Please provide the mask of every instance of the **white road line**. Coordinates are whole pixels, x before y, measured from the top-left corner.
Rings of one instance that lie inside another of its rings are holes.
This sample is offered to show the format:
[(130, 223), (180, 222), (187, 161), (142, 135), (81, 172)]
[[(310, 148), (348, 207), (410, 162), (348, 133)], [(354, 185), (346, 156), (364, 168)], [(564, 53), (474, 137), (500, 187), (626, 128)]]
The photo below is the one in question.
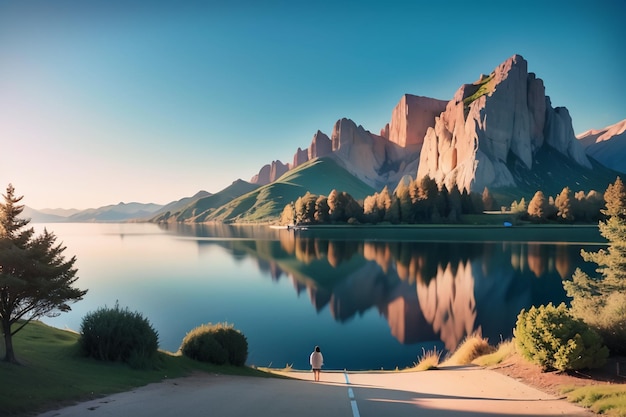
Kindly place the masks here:
[(355, 400), (352, 400), (351, 403), (353, 415), (353, 417), (360, 417), (360, 415), (357, 404)]
[[(360, 414), (358, 408), (357, 403), (354, 396), (354, 393), (353, 389), (349, 387), (348, 390), (348, 396), (350, 400), (353, 417), (360, 417)], [(351, 384), (350, 383), (349, 378), (347, 373), (344, 373), (345, 378), (347, 386)]]

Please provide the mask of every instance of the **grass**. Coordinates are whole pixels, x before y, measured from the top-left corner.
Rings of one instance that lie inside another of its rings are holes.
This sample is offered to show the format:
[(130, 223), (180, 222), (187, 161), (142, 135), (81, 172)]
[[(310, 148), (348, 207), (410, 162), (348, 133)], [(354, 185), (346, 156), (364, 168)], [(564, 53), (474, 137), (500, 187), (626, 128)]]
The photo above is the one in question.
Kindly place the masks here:
[[(356, 199), (361, 199), (368, 195), (375, 194), (373, 189), (341, 167), (333, 160), (329, 158), (319, 158), (309, 161), (286, 173), (276, 181), (233, 199), (202, 217), (202, 221), (216, 221), (246, 223), (263, 223), (277, 220), (285, 206), (303, 195), (308, 191), (317, 195), (328, 195), (334, 187), (339, 191), (346, 191)], [(333, 184), (332, 188), (327, 184)]]
[(466, 337), (452, 354), (444, 361), (443, 366), (450, 366), (467, 365), (472, 363), (477, 358), (484, 355), (493, 353), (495, 349), (493, 346), (489, 345), (488, 340), (476, 333), (474, 333)]
[(436, 369), (439, 365), (442, 352), (437, 352), (437, 349), (426, 351), (423, 348), (423, 353), (413, 368), (409, 368), (408, 370), (423, 371), (434, 369)]
[(497, 346), (495, 351), (491, 353), (477, 357), (470, 363), (477, 365), (485, 367), (493, 366), (499, 364), (515, 352), (515, 343), (511, 340), (507, 340), (502, 342)]
[[(40, 322), (32, 322), (14, 336), (14, 346), (19, 365), (0, 362), (0, 415), (12, 416), (29, 414), (115, 393), (171, 378), (183, 377), (196, 372), (205, 372), (252, 376), (269, 376), (268, 374), (248, 367), (215, 366), (165, 352), (159, 352), (158, 369), (136, 370), (120, 363), (102, 362), (82, 357), (78, 353), (78, 334), (48, 326)], [(1, 344), (0, 353), (4, 356), (4, 344)]]
[(477, 90), (471, 95), (463, 99), (464, 106), (468, 106), (474, 101), (480, 97), (493, 91), (493, 86), (489, 82), (494, 78), (494, 72), (480, 81), (474, 84), (474, 85), (478, 86)]
[(598, 414), (613, 416), (626, 417), (626, 388), (624, 384), (618, 385), (599, 385), (579, 387), (575, 388), (571, 387), (566, 387), (561, 391), (567, 395), (567, 400), (589, 409)]

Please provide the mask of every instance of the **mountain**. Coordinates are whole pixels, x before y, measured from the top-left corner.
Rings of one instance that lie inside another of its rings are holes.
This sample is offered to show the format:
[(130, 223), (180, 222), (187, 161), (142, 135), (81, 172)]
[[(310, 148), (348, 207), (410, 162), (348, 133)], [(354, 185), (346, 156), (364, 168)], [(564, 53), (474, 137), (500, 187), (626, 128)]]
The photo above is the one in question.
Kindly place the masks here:
[(56, 216), (63, 217), (68, 217), (81, 211), (82, 210), (76, 209), (69, 209), (57, 208), (55, 209), (46, 208), (37, 210), (39, 213), (43, 214)]
[[(417, 173), (418, 178), (428, 175), (449, 187), (456, 183), (461, 189), (480, 191), (484, 188), (519, 187), (511, 169), (518, 166), (529, 171), (536, 171), (535, 156), (542, 149), (552, 148), (578, 166), (581, 174), (591, 172), (592, 165), (574, 134), (570, 115), (565, 107), (553, 108), (544, 88), (543, 81), (527, 71), (527, 62), (519, 55), (515, 55), (501, 64), (488, 76), (482, 75), (478, 81), (461, 86), (446, 106), (446, 110), (436, 118), (435, 126), (427, 130)], [(555, 160), (551, 169), (558, 174), (559, 168)], [(563, 178), (563, 186), (573, 179)]]
[[(34, 223), (54, 223), (63, 222), (67, 221), (67, 217), (59, 214), (53, 214), (56, 213), (64, 213), (64, 211), (58, 211), (59, 209), (53, 210), (53, 213), (47, 212), (45, 210), (37, 210), (27, 206), (25, 206), (23, 211), (21, 217), (29, 219)], [(76, 212), (75, 210), (71, 210), (72, 214)]]
[(366, 196), (374, 193), (374, 189), (357, 178), (343, 168), (333, 158), (327, 157), (309, 161), (289, 171), (277, 180), (238, 197), (216, 209), (213, 207), (197, 216), (192, 210), (178, 216), (176, 221), (208, 222), (212, 221), (225, 222), (264, 222), (278, 219), (285, 205), (304, 195), (307, 191), (314, 194), (327, 195), (334, 189), (348, 192), (356, 199), (362, 199)]
[(626, 175), (626, 119), (600, 130), (590, 130), (577, 136), (587, 155), (601, 163), (605, 166)]
[(417, 169), (417, 164), (424, 136), (428, 128), (434, 126), (436, 116), (444, 110), (447, 102), (435, 99), (405, 94), (392, 112), (391, 119), (378, 135), (374, 134), (347, 118), (340, 119), (334, 124), (330, 138), (324, 133), (318, 130), (314, 135), (308, 148), (296, 150), (292, 162), (287, 165), (278, 160), (266, 165), (250, 181), (262, 185), (272, 183), (284, 173), (314, 159), (329, 156), (350, 173), (375, 189), (380, 189), (386, 185), (395, 186), (402, 177), (408, 174), (414, 176)]
[[(624, 136), (626, 121), (602, 131), (591, 131), (585, 141), (576, 139), (568, 110), (564, 107), (553, 107), (542, 80), (528, 70), (528, 62), (517, 53), (499, 65), (488, 75), (481, 75), (476, 82), (462, 85), (450, 101), (405, 94), (393, 110), (390, 122), (376, 135), (349, 119), (340, 119), (334, 125), (330, 137), (318, 130), (308, 148), (296, 150), (292, 162), (285, 164), (277, 160), (265, 166), (251, 181), (263, 185), (272, 183), (285, 171), (290, 172), (309, 160), (322, 156), (332, 159), (345, 170), (376, 190), (389, 186), (393, 189), (407, 175), (419, 179), (427, 175), (450, 188), (454, 185), (469, 191), (482, 192), (485, 186), (515, 198), (528, 197), (538, 190), (561, 190), (565, 185), (577, 190), (604, 190), (617, 174), (626, 170), (626, 140)], [(600, 141), (608, 136), (615, 138), (584, 147), (591, 137)]]
[(186, 197), (176, 201), (171, 202), (162, 207), (155, 213), (153, 213), (153, 217), (161, 215), (167, 215), (167, 213), (174, 213), (179, 211), (201, 199), (212, 196), (212, 194), (206, 191), (202, 190), (190, 197)]
[(249, 183), (245, 181), (238, 179), (229, 186), (219, 192), (193, 201), (186, 205), (175, 210), (162, 210), (150, 220), (156, 222), (180, 222), (184, 221), (193, 222), (202, 222), (207, 220), (211, 213), (220, 207), (238, 197), (259, 188), (258, 185)]
[(121, 202), (116, 205), (109, 205), (94, 209), (89, 209), (81, 211), (66, 218), (66, 222), (120, 222), (139, 219), (144, 219), (148, 218), (162, 207), (161, 205), (149, 203), (148, 204), (140, 203), (125, 203)]

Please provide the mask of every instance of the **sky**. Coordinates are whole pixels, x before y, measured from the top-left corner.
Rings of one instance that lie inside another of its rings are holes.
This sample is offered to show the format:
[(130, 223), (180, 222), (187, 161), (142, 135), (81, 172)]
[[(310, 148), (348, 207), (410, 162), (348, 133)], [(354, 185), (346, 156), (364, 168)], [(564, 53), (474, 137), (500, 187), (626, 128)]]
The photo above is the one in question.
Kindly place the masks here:
[(215, 193), (239, 178), (249, 180), (264, 165), (274, 160), (290, 162), (297, 147), (306, 148), (318, 129), (330, 136), (334, 123), (345, 116), (377, 134), (404, 93), (449, 100), (462, 84), (473, 82), (516, 53), (528, 60), (528, 69), (542, 79), (553, 106), (568, 107), (576, 133), (606, 127), (626, 118), (626, 6), (623, 1), (531, 0), (522, 2), (342, 1), (138, 1), (0, 0), (0, 185), (3, 194), (10, 182), (25, 205), (34, 208), (94, 208), (111, 204), (136, 202), (166, 204), (204, 190)]

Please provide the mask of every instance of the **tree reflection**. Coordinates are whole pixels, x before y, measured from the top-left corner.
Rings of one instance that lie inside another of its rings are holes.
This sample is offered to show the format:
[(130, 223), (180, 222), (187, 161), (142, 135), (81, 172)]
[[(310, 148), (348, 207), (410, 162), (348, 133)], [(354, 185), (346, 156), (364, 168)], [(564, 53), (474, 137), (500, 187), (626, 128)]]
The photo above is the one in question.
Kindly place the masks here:
[(475, 332), (480, 332), (494, 342), (510, 336), (519, 310), (534, 305), (567, 301), (561, 282), (580, 262), (580, 246), (509, 242), (489, 243), (424, 242), (404, 241), (370, 241), (342, 239), (324, 239), (291, 232), (265, 229), (259, 236), (253, 228), (235, 228), (222, 225), (184, 231), (209, 240), (199, 240), (199, 244), (219, 244), (239, 259), (249, 257), (257, 260), (259, 268), (274, 280), (289, 279), (298, 295), (305, 292), (317, 312), (327, 309), (337, 322), (350, 321), (374, 308), (387, 320), (391, 333), (400, 343), (409, 344), (441, 340), (448, 350), (454, 350), (465, 337)]

